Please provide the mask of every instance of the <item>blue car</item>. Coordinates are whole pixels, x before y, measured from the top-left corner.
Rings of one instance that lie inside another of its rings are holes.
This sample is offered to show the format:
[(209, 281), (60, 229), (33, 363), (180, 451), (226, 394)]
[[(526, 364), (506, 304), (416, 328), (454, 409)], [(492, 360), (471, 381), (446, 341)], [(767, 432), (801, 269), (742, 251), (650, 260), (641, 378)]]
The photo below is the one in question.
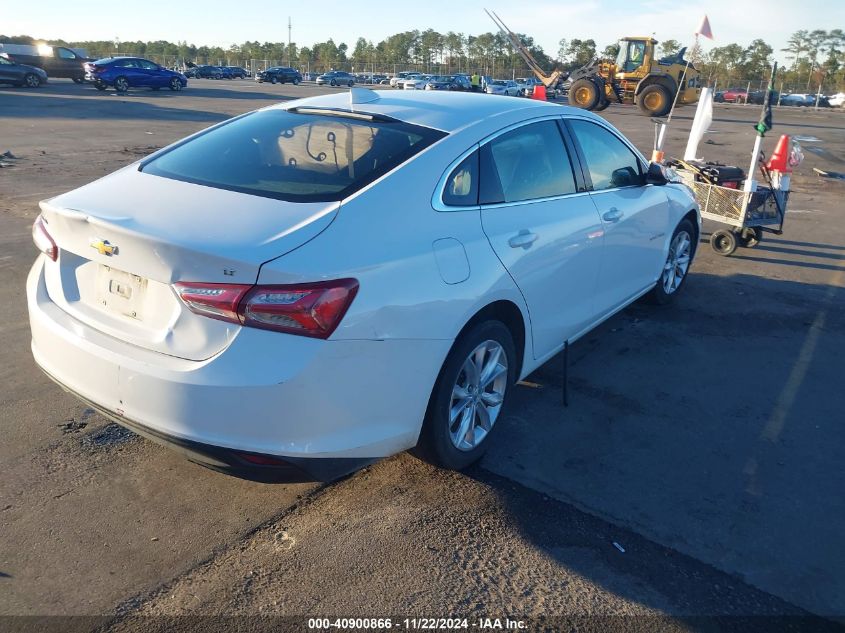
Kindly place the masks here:
[(187, 86), (187, 79), (184, 74), (167, 69), (149, 60), (132, 57), (110, 57), (91, 62), (85, 63), (86, 79), (92, 82), (97, 90), (105, 91), (109, 86), (114, 87), (117, 92), (123, 93), (134, 87), (148, 87), (154, 90), (167, 87), (174, 91), (178, 91)]

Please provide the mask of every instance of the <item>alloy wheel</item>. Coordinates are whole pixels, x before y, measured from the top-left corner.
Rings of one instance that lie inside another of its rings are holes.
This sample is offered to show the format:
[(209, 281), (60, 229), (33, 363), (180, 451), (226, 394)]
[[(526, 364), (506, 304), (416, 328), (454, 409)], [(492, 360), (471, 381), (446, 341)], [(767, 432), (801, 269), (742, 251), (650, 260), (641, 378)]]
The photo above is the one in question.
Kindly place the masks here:
[(450, 437), (453, 445), (460, 451), (471, 451), (482, 442), (491, 430), (501, 410), (508, 381), (508, 359), (503, 347), (495, 340), (487, 340), (476, 347), (466, 359), (459, 372), (452, 390), (448, 420)]
[(692, 243), (690, 236), (686, 231), (679, 231), (674, 237), (670, 246), (669, 252), (662, 276), (662, 283), (664, 292), (668, 295), (673, 294), (680, 286), (688, 270), (690, 264)]
[(38, 77), (34, 74), (28, 74), (25, 79), (25, 82), (27, 86), (32, 88), (40, 86), (40, 81)]

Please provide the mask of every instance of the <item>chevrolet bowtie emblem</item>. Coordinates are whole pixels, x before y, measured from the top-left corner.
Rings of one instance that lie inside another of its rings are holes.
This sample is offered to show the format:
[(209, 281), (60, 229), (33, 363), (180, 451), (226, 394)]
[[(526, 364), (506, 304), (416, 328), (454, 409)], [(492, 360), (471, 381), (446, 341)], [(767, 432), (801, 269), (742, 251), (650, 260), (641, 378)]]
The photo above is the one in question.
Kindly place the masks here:
[(93, 248), (97, 250), (101, 255), (107, 255), (109, 256), (117, 254), (118, 250), (117, 246), (110, 244), (108, 240), (92, 239), (89, 244)]

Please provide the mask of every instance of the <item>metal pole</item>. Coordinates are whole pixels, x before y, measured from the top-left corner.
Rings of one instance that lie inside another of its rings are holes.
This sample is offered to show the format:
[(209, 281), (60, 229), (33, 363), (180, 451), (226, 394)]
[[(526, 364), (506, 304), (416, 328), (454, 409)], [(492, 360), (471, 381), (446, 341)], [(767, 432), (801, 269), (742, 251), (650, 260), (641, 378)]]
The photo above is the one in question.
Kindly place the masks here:
[(744, 101), (744, 105), (747, 105), (748, 103), (748, 95), (750, 91), (751, 82), (749, 81), (747, 85), (746, 93)]
[(291, 48), (291, 33), (292, 25), (290, 15), (289, 17), (288, 30), (289, 34), (288, 41), (288, 67), (292, 66), (292, 61), (291, 57), (292, 53)]
[[(757, 184), (754, 175), (756, 171), (761, 149), (761, 145), (765, 130), (757, 127), (757, 135), (751, 157), (751, 161), (748, 173), (745, 182), (744, 191), (747, 193), (755, 191)], [(770, 104), (771, 92), (773, 88), (777, 67), (776, 61), (773, 66), (762, 108), (763, 116), (765, 116), (766, 111)], [(744, 206), (746, 209), (749, 198), (746, 195)]]

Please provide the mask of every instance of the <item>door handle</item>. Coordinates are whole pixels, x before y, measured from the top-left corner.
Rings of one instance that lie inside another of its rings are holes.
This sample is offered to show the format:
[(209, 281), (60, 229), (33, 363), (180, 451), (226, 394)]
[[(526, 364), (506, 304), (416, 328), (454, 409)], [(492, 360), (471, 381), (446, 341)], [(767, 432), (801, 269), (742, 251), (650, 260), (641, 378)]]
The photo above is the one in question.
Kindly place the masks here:
[(523, 230), (517, 235), (512, 237), (507, 241), (512, 248), (528, 247), (535, 241), (538, 239), (538, 234)]
[(607, 222), (615, 223), (619, 221), (625, 215), (622, 211), (615, 207), (613, 207), (609, 210), (603, 214), (602, 218)]

